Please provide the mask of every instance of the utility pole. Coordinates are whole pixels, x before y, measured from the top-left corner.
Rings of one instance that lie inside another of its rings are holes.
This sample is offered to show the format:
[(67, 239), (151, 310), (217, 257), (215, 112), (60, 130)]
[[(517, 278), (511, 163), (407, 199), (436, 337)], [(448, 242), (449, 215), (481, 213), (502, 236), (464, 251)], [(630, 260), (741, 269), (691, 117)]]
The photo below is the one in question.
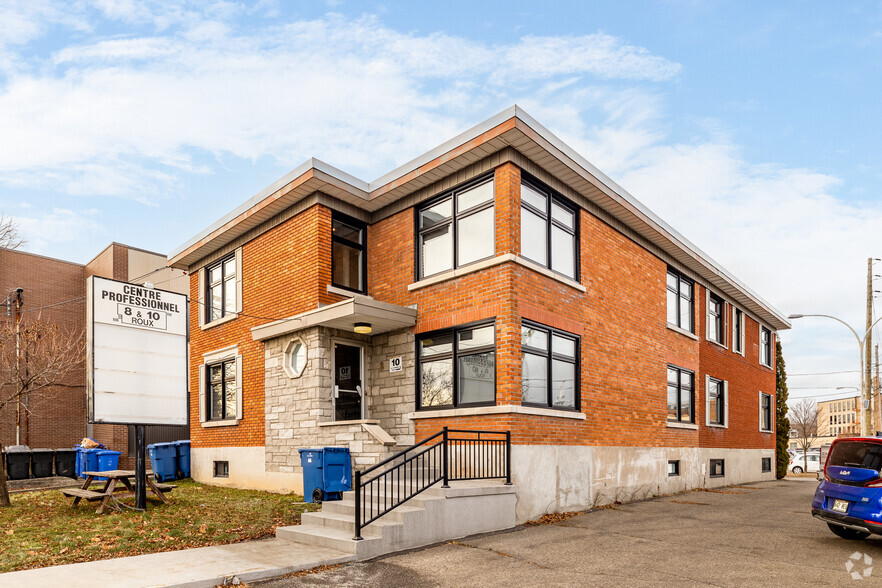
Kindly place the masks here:
[[(18, 287), (15, 291), (15, 309), (16, 315), (15, 319), (16, 329), (16, 376), (19, 381), (16, 382), (16, 388), (20, 385), (21, 376), (20, 371), (20, 334), (21, 312), (21, 307), (23, 303), (23, 289)], [(21, 441), (20, 437), (21, 419), (21, 390), (18, 390), (16, 401), (16, 444), (19, 445)]]
[(865, 363), (864, 361), (865, 372), (862, 376), (864, 382), (862, 388), (863, 413), (862, 414), (862, 434), (866, 436), (870, 436), (874, 434), (873, 425), (873, 411), (871, 407), (872, 375), (872, 336), (871, 329), (873, 325), (873, 258), (868, 258), (867, 295), (866, 333), (864, 343)]
[(879, 398), (879, 344), (876, 342), (876, 377), (873, 383), (873, 400), (876, 404), (876, 431), (882, 431), (882, 403)]

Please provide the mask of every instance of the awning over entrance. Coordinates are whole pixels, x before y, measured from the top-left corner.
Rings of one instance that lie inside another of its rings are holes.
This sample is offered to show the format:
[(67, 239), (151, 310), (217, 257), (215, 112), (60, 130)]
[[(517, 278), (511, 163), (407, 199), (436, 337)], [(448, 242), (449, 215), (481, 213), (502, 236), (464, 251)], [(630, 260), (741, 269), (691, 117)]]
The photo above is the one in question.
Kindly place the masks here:
[(323, 326), (353, 332), (357, 323), (370, 323), (372, 335), (414, 326), (416, 322), (417, 313), (416, 309), (378, 301), (366, 296), (355, 295), (349, 299), (290, 317), (255, 327), (251, 329), (253, 340), (262, 341), (298, 331), (308, 327)]

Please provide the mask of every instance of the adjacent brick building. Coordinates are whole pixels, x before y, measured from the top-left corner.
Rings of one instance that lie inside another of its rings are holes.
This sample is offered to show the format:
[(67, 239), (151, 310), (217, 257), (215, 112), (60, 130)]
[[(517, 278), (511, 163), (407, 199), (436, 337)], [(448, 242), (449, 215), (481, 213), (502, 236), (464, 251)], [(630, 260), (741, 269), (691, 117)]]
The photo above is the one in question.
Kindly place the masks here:
[(790, 326), (785, 317), (516, 106), (369, 184), (313, 159), (253, 197), (171, 254), (169, 264), (191, 274), (191, 412), (193, 477), (213, 483), (288, 491), (301, 489), (299, 448), (346, 445), (361, 468), (446, 426), (511, 432), (519, 517), (695, 487), (773, 478), (774, 447), (775, 333)]
[[(22, 322), (26, 323), (36, 318), (59, 327), (69, 335), (86, 337), (86, 282), (91, 275), (138, 283), (151, 282), (158, 288), (186, 293), (189, 280), (185, 272), (167, 267), (165, 255), (116, 243), (112, 243), (85, 265), (24, 252), (0, 248), (0, 292), (12, 294), (17, 287), (23, 290)], [(91, 425), (87, 423), (85, 378), (86, 359), (84, 354), (82, 363), (69, 374), (63, 386), (42, 397), (34, 398), (34, 405), (25, 410), (12, 405), (0, 412), (0, 440), (5, 446), (16, 443), (16, 420), (19, 424), (18, 442), (34, 448), (70, 448), (87, 435), (122, 453), (121, 464), (125, 467), (133, 464), (133, 458), (129, 458), (130, 441), (127, 427), (115, 425)], [(162, 440), (169, 435), (178, 438), (187, 438), (187, 430), (151, 427), (154, 439)], [(3, 316), (5, 327), (14, 328), (15, 310)]]

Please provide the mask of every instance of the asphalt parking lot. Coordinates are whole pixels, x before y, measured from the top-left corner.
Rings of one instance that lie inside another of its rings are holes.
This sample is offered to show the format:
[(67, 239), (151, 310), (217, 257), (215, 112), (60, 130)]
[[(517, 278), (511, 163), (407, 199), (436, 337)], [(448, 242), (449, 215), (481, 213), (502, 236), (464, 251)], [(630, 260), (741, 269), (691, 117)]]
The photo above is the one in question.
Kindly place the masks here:
[[(382, 586), (457, 587), (538, 585), (545, 586), (809, 586), (882, 585), (882, 536), (856, 542), (841, 540), (808, 513), (816, 482), (809, 479), (787, 479), (705, 492), (692, 492), (583, 514), (555, 524), (522, 527), (514, 531), (471, 538), (362, 563), (344, 565), (321, 573), (260, 583), (260, 588), (277, 588), (297, 586)], [(864, 555), (879, 562), (878, 570), (856, 583), (845, 566), (852, 560), (851, 572), (863, 573), (868, 567)]]

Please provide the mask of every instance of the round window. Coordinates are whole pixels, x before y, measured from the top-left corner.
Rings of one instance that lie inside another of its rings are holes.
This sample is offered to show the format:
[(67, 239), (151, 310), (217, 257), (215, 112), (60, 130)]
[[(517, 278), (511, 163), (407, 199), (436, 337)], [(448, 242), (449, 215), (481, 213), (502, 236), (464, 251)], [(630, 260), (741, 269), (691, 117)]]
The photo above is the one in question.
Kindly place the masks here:
[(303, 344), (298, 342), (294, 346), (291, 350), (290, 355), (290, 367), (293, 373), (298, 376), (303, 372), (306, 364), (306, 348)]

